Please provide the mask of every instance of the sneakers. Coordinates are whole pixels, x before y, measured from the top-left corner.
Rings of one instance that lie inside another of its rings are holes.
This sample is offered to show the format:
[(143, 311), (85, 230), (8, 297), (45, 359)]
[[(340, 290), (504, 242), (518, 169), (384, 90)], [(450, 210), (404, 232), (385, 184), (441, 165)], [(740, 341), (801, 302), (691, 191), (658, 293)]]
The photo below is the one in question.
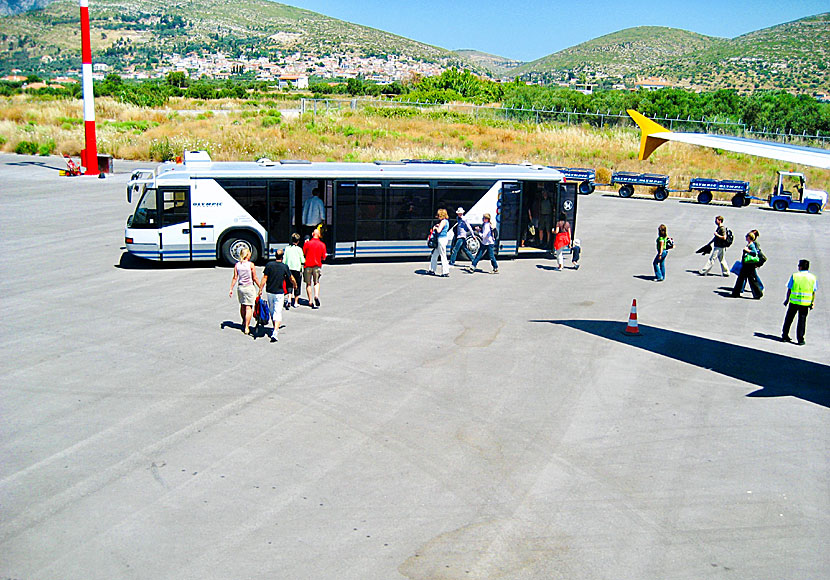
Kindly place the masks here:
[(806, 344), (805, 340), (799, 340), (796, 345), (803, 346)]
[(276, 334), (272, 334), (271, 338), (271, 342), (278, 342), (279, 340), (278, 335)]
[(788, 336), (782, 336), (781, 339), (781, 341), (787, 343), (791, 343), (792, 341), (792, 339)]
[(574, 270), (578, 270), (580, 265), (577, 263), (575, 264), (573, 264), (573, 266)]
[(319, 298), (316, 298), (315, 296), (314, 301), (315, 305), (318, 307), (320, 306), (320, 302)]
[(491, 271), (491, 274), (498, 274), (499, 272), (498, 268), (496, 268)]

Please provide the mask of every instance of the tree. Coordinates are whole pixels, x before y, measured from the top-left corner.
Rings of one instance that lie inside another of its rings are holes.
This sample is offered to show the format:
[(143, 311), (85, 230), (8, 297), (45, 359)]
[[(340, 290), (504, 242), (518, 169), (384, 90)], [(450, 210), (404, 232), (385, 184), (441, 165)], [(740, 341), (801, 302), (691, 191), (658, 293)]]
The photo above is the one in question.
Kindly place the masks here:
[(179, 88), (186, 88), (188, 85), (188, 79), (187, 75), (183, 72), (169, 72), (166, 78), (166, 81), (168, 85)]

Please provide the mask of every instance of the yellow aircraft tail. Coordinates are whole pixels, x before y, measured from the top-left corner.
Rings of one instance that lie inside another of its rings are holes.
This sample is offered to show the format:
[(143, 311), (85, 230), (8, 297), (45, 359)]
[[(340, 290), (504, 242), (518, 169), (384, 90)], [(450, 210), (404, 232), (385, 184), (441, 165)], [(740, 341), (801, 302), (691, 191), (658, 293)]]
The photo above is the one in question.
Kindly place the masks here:
[(626, 111), (641, 129), (641, 138), (639, 154), (639, 160), (646, 160), (656, 148), (667, 141), (667, 139), (652, 136), (656, 133), (667, 133), (672, 131), (649, 119), (635, 110), (631, 109)]

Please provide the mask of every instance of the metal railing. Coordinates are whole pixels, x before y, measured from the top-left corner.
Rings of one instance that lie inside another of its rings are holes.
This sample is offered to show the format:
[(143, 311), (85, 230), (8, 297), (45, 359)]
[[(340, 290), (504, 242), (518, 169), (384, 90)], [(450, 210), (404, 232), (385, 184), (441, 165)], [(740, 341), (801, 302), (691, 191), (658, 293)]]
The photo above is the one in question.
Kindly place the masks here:
[[(476, 120), (488, 118), (510, 121), (534, 122), (538, 124), (553, 123), (571, 125), (587, 124), (598, 127), (632, 127), (636, 125), (626, 112), (576, 111), (480, 105), (469, 103), (439, 103), (358, 98), (344, 99), (316, 99), (302, 98), (301, 103), (301, 113), (310, 113), (314, 115), (346, 110), (356, 111), (367, 108), (402, 108), (413, 109), (422, 113), (442, 111), (448, 114), (464, 115)], [(757, 137), (787, 142), (795, 141), (812, 142), (826, 147), (830, 143), (830, 134), (818, 131), (814, 134), (805, 132), (801, 133), (766, 127), (760, 128), (731, 120), (681, 118), (661, 116), (654, 116), (650, 118), (672, 130), (683, 130), (746, 137)]]

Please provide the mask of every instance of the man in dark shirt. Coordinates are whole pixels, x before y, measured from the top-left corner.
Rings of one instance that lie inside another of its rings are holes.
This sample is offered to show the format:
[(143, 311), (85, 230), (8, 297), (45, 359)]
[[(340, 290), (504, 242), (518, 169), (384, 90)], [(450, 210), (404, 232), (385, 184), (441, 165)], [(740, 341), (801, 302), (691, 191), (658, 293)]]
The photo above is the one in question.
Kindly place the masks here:
[(293, 289), (297, 285), (287, 265), (283, 263), (284, 250), (278, 250), (275, 255), (275, 260), (267, 263), (259, 287), (259, 296), (265, 288), (271, 321), (274, 327), (271, 337), (272, 342), (278, 342), (278, 333), (282, 317), (284, 296), (288, 282)]

